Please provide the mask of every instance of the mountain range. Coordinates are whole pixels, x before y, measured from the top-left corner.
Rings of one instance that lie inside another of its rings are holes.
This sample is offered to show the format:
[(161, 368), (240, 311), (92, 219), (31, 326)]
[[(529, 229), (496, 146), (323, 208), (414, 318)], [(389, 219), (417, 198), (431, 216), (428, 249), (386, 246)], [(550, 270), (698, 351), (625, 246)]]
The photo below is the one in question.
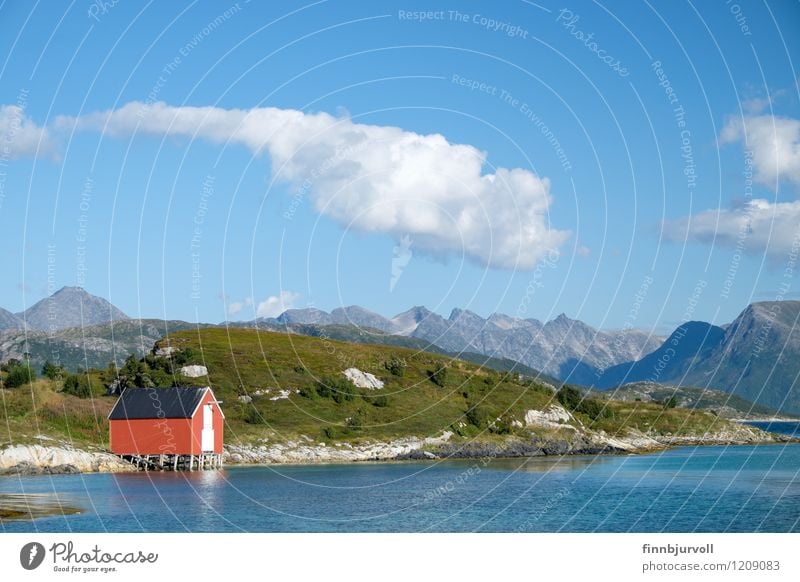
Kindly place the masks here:
[(391, 318), (387, 318), (358, 306), (333, 309), (330, 313), (314, 308), (288, 310), (276, 318), (261, 319), (256, 322), (268, 325), (285, 325), (308, 324), (320, 326), (335, 325), (347, 325), (420, 339), (451, 353), (469, 352), (511, 359), (558, 378), (568, 378), (575, 369), (594, 371), (638, 359), (658, 348), (664, 339), (639, 330), (602, 331), (562, 314), (550, 321), (543, 323), (535, 319), (521, 319), (502, 314), (493, 314), (486, 319), (468, 310), (454, 309), (447, 319), (421, 306), (414, 307)]
[(800, 373), (800, 300), (751, 303), (729, 326), (721, 327), (702, 322), (688, 322), (677, 328), (658, 349), (639, 360), (618, 365), (599, 372), (594, 379), (583, 377), (574, 381), (586, 385), (606, 389), (628, 382), (646, 381), (694, 386), (719, 388), (748, 400), (782, 411), (795, 413), (800, 412), (800, 391), (798, 384)]
[[(604, 390), (632, 382), (648, 382), (704, 389), (715, 388), (784, 413), (800, 413), (800, 390), (796, 389), (800, 372), (800, 301), (753, 302), (731, 324), (720, 326), (698, 321), (684, 322), (666, 339), (639, 330), (601, 331), (563, 314), (548, 322), (496, 314), (484, 318), (468, 310), (454, 309), (447, 319), (419, 305), (389, 319), (359, 306), (337, 308), (329, 313), (318, 309), (289, 309), (277, 317), (245, 322), (225, 322), (219, 325), (234, 327), (255, 327), (353, 342), (393, 345), (454, 355), (475, 362), (491, 362), (490, 367), (514, 370), (525, 375), (547, 374), (560, 381)], [(119, 362), (130, 353), (145, 354), (156, 340), (174, 331), (195, 328), (199, 325), (182, 321), (132, 320), (112, 304), (77, 287), (66, 287), (17, 315), (0, 309), (0, 361), (30, 353), (36, 364), (57, 354), (67, 367), (103, 367), (113, 359)]]

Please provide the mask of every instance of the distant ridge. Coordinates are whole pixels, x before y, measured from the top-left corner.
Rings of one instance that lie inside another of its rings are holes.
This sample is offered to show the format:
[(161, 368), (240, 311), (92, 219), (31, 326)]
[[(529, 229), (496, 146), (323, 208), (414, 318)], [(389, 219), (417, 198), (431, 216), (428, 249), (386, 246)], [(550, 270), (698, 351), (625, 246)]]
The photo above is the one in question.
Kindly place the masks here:
[(23, 321), (18, 317), (12, 313), (0, 307), (0, 331), (9, 330), (22, 329), (24, 325)]
[(655, 381), (686, 386), (717, 388), (783, 413), (800, 413), (800, 301), (785, 300), (777, 302), (759, 302), (748, 305), (730, 325), (721, 328), (702, 322), (689, 322), (679, 327), (659, 349), (638, 360), (613, 367), (597, 374), (595, 380), (585, 383), (600, 388), (611, 388), (623, 382)]
[(580, 321), (571, 319), (564, 314), (544, 324), (534, 319), (522, 319), (496, 313), (485, 319), (469, 310), (454, 308), (447, 319), (423, 306), (416, 306), (389, 319), (357, 305), (334, 309), (331, 313), (315, 308), (288, 310), (276, 318), (261, 319), (244, 324), (263, 323), (269, 325), (348, 325), (364, 329), (380, 330), (385, 333), (419, 339), (450, 353), (466, 352), (513, 360), (554, 377), (569, 378), (577, 365), (592, 371), (638, 359), (658, 348), (664, 339), (639, 330), (600, 331)]

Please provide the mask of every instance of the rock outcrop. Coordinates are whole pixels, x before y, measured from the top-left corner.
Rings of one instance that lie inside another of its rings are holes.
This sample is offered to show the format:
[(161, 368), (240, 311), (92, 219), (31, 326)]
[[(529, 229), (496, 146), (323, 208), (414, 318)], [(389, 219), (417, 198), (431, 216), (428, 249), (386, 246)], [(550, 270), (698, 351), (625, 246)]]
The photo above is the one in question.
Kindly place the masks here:
[(21, 445), (12, 445), (0, 450), (0, 474), (46, 474), (69, 473), (98, 472), (122, 472), (136, 470), (132, 465), (109, 453), (84, 451), (65, 446)]
[[(543, 411), (535, 410), (527, 410), (524, 418), (526, 426), (533, 427), (558, 428), (562, 427), (564, 423), (570, 422), (573, 418), (571, 414), (560, 405), (554, 404)], [(571, 426), (568, 428), (575, 428)]]
[(282, 443), (273, 443), (265, 442), (261, 445), (238, 445), (230, 444), (225, 446), (224, 462), (238, 464), (295, 464), (318, 463), (342, 463), (366, 461), (393, 460), (412, 458), (435, 458), (435, 454), (423, 450), (424, 447), (439, 446), (448, 441), (454, 433), (446, 430), (441, 436), (424, 438), (412, 437), (399, 439), (389, 442), (370, 442), (361, 444), (337, 443), (329, 445), (325, 443), (315, 443), (308, 438)]
[(192, 378), (202, 377), (208, 375), (208, 371), (206, 367), (201, 365), (190, 365), (180, 368), (181, 375)]
[(370, 373), (362, 371), (356, 368), (348, 368), (343, 373), (356, 387), (368, 389), (372, 390), (377, 389), (382, 389), (384, 386), (384, 382), (378, 379), (377, 377)]

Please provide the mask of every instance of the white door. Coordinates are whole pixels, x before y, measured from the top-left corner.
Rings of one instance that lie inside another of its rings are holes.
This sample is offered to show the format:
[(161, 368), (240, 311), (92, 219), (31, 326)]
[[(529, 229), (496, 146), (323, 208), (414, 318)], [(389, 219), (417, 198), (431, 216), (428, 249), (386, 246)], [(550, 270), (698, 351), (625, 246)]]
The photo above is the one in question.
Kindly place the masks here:
[(214, 439), (213, 416), (213, 404), (208, 404), (203, 407), (203, 426), (201, 434), (201, 440), (202, 452), (214, 452)]

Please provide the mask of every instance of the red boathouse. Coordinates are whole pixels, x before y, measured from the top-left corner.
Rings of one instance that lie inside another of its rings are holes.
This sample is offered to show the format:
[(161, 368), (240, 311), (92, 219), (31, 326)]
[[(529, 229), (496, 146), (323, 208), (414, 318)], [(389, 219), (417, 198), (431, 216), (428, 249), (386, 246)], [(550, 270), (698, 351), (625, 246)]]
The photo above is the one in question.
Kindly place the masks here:
[(108, 417), (110, 428), (110, 445), (111, 451), (147, 469), (182, 468), (215, 468), (220, 466), (223, 449), (223, 437), (224, 415), (210, 387), (172, 387), (168, 388), (129, 388), (123, 391)]

